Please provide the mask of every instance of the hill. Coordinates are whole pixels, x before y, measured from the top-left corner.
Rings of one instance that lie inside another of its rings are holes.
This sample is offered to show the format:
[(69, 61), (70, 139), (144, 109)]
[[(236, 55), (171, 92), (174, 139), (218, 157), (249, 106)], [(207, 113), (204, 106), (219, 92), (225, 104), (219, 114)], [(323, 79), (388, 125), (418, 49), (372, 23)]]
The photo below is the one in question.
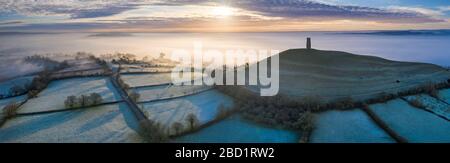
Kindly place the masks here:
[[(280, 89), (279, 93), (285, 95), (296, 98), (301, 98), (307, 96), (316, 96), (323, 100), (330, 101), (350, 97), (356, 100), (363, 100), (377, 96), (383, 93), (396, 93), (403, 90), (407, 90), (412, 88), (432, 82), (444, 82), (450, 79), (450, 72), (446, 69), (436, 65), (424, 63), (405, 62), (393, 61), (377, 57), (360, 55), (336, 51), (327, 51), (311, 49), (293, 49), (279, 53), (280, 65)], [(253, 86), (248, 86), (249, 89), (257, 92), (260, 88)]]

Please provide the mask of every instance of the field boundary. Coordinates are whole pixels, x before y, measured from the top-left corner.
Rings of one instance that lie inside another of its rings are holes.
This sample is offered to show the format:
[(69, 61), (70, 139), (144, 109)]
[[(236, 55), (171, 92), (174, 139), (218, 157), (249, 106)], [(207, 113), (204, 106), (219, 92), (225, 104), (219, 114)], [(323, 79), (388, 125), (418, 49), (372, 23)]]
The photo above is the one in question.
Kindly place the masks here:
[(185, 95), (182, 95), (173, 97), (165, 98), (151, 100), (145, 101), (136, 102), (139, 104), (143, 104), (147, 103), (158, 102), (163, 101), (176, 99), (186, 97), (195, 95), (209, 91), (211, 91), (215, 89), (213, 88), (210, 88), (206, 89), (193, 93)]
[(45, 114), (55, 113), (60, 112), (73, 111), (78, 110), (82, 110), (92, 108), (98, 107), (106, 105), (110, 105), (117, 104), (124, 102), (123, 100), (118, 100), (120, 101), (108, 102), (93, 106), (81, 107), (71, 108), (61, 109), (46, 111), (37, 112), (25, 113), (19, 113), (15, 115), (18, 117), (29, 116)]
[(126, 75), (141, 74), (161, 74), (170, 73), (173, 71), (169, 71), (165, 72), (120, 72), (121, 75)]
[(390, 129), (389, 125), (382, 120), (371, 110), (370, 110), (369, 106), (365, 106), (367, 107), (362, 107), (362, 109), (377, 125), (381, 128), (390, 136), (399, 143), (408, 143), (408, 141), (397, 133), (391, 128)]
[[(137, 89), (151, 87), (166, 86), (170, 85), (174, 85), (173, 82), (168, 82), (166, 83), (157, 84), (151, 85), (145, 85), (139, 86), (129, 87), (132, 89)], [(184, 81), (180, 82), (183, 83), (191, 82), (192, 83), (198, 80), (201, 80), (199, 79), (196, 80)], [(192, 85), (193, 84), (189, 85), (182, 85), (185, 86), (195, 86), (197, 85)]]
[(426, 109), (422, 108), (421, 108), (411, 105), (410, 101), (409, 101), (403, 97), (400, 97), (400, 99), (404, 101), (414, 108), (422, 110), (430, 113), (436, 116), (438, 116), (438, 117), (450, 122), (450, 119), (449, 119), (446, 117), (442, 115), (440, 115), (431, 110), (424, 108)]

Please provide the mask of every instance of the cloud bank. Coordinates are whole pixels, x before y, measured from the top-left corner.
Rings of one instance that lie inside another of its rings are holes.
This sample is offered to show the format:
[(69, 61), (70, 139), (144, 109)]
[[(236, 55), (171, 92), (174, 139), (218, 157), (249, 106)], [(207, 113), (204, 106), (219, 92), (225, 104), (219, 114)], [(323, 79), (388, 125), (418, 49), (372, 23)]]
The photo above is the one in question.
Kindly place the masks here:
[[(422, 23), (438, 23), (447, 22), (447, 18), (443, 17), (430, 10), (415, 8), (402, 7), (380, 8), (332, 4), (309, 0), (250, 0), (240, 1), (224, 0), (220, 1), (206, 0), (110, 0), (42, 0), (38, 1), (22, 0), (2, 0), (0, 3), (0, 29), (10, 29), (13, 24), (7, 22), (20, 22), (21, 28), (28, 29), (36, 28), (40, 29), (51, 28), (75, 29), (104, 28), (139, 26), (156, 27), (160, 28), (177, 26), (197, 23), (214, 22), (215, 20), (202, 16), (204, 11), (200, 11), (192, 17), (179, 17), (179, 18), (148, 15), (144, 13), (138, 16), (122, 17), (112, 20), (109, 18), (127, 11), (132, 11), (147, 6), (152, 6), (168, 8), (172, 7), (195, 6), (231, 6), (246, 14), (234, 15), (234, 19), (244, 24), (248, 24), (252, 22), (259, 24), (268, 20), (262, 18), (272, 18), (284, 21), (277, 21), (277, 23), (288, 23), (305, 21), (314, 22), (344, 20), (369, 21), (383, 23), (411, 24)], [(20, 15), (23, 17), (44, 16), (60, 16), (71, 23), (55, 20), (51, 23), (42, 24), (36, 23), (29, 23), (23, 26), (22, 20), (1, 20), (2, 15)], [(83, 21), (77, 22), (77, 20), (87, 19), (94, 19), (90, 22)], [(2, 25), (10, 25), (7, 27), (2, 27)]]

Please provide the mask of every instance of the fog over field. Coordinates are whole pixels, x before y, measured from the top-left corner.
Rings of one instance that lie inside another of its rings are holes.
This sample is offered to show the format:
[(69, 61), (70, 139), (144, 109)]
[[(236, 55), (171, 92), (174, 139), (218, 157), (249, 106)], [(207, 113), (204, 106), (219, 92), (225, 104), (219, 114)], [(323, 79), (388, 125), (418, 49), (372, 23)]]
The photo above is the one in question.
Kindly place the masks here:
[(211, 49), (227, 50), (228, 49), (251, 49), (249, 50), (271, 49), (283, 51), (288, 49), (305, 47), (305, 37), (312, 37), (313, 48), (324, 50), (332, 50), (343, 51), (358, 54), (379, 56), (388, 59), (403, 61), (417, 61), (437, 64), (445, 66), (450, 66), (450, 61), (447, 56), (447, 44), (450, 40), (450, 36), (446, 35), (382, 35), (352, 34), (332, 32), (282, 32), (274, 33), (267, 32), (265, 33), (135, 33), (130, 36), (125, 37), (121, 36), (102, 37), (94, 36), (89, 37), (93, 33), (25, 34), (19, 34), (3, 36), (0, 32), (0, 48), (2, 56), (18, 56), (51, 53), (74, 53), (80, 51), (91, 52), (97, 54), (120, 52), (136, 54), (141, 57), (148, 55), (156, 57), (162, 52), (170, 55), (174, 49), (185, 49), (189, 51), (193, 51), (193, 42), (199, 42), (203, 43), (204, 50)]

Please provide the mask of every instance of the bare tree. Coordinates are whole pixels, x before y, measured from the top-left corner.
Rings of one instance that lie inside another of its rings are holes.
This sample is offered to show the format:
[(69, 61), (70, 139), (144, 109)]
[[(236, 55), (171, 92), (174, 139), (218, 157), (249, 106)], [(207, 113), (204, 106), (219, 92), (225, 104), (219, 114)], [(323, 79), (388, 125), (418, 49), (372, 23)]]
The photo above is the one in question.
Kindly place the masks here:
[(102, 96), (100, 94), (96, 93), (91, 93), (90, 96), (90, 100), (92, 103), (90, 104), (95, 105), (97, 105), (102, 103), (103, 101)]
[(65, 101), (65, 104), (66, 108), (72, 108), (76, 106), (77, 104), (77, 102), (78, 100), (76, 96), (68, 96)]
[(39, 91), (37, 90), (30, 90), (27, 94), (28, 98), (33, 98), (37, 97), (37, 96), (39, 93)]
[(19, 104), (15, 103), (17, 102), (13, 102), (7, 105), (3, 108), (3, 116), (6, 118), (10, 118), (16, 115), (17, 113), (17, 109), (19, 108)]
[(83, 106), (88, 106), (89, 104), (89, 97), (85, 95), (81, 95), (78, 100), (79, 101), (79, 105), (85, 107)]
[(140, 96), (140, 94), (134, 91), (132, 91), (129, 96), (131, 100), (134, 100), (132, 101), (137, 102), (139, 100)]

